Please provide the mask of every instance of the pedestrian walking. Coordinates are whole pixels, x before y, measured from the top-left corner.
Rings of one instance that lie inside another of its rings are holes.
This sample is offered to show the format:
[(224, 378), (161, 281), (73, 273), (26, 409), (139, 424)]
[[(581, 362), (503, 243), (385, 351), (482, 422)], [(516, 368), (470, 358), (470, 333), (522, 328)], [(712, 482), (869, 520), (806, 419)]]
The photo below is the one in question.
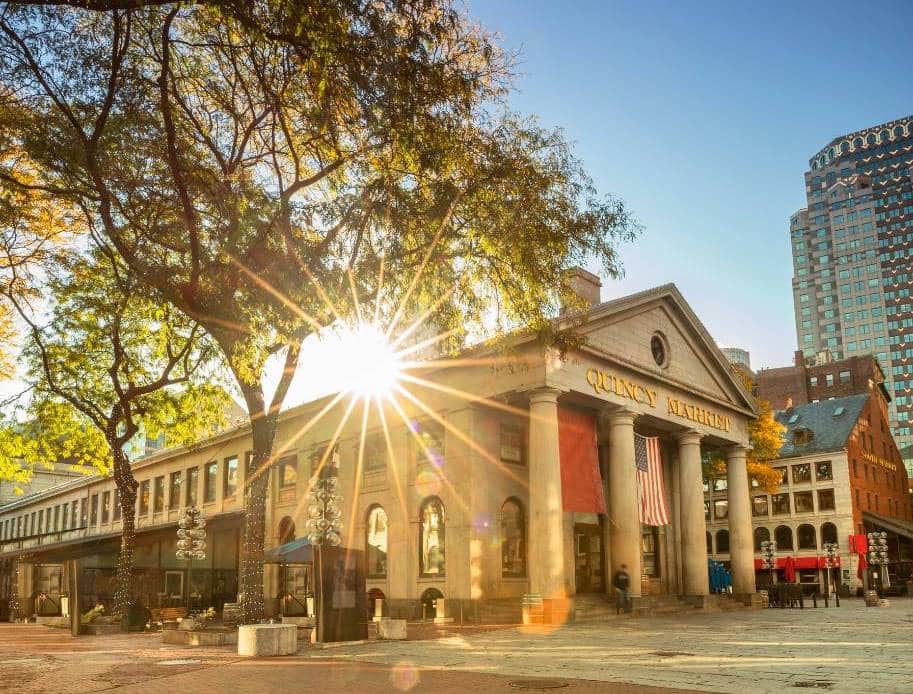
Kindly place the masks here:
[(630, 586), (630, 577), (627, 571), (626, 565), (622, 564), (619, 569), (614, 575), (613, 580), (613, 586), (616, 591), (616, 606), (617, 614), (620, 614), (622, 610), (629, 613), (632, 611), (632, 603), (629, 592)]

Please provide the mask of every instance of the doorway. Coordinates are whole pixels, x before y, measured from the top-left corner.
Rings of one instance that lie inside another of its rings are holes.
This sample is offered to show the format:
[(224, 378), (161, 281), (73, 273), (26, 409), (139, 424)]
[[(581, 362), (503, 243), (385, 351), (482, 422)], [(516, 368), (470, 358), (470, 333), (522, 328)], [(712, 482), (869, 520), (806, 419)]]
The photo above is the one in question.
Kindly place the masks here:
[(602, 528), (597, 524), (575, 524), (575, 537), (576, 593), (601, 593), (605, 591), (602, 545)]

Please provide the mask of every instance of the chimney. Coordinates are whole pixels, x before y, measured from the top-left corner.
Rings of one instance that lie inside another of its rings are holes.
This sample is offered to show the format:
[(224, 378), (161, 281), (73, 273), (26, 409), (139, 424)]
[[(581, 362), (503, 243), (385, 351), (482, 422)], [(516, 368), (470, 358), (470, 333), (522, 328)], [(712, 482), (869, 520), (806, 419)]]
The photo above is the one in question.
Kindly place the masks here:
[[(563, 282), (565, 290), (581, 301), (585, 311), (600, 303), (600, 297), (601, 281), (598, 276), (580, 267), (573, 267), (565, 272)], [(577, 306), (562, 306), (560, 314), (565, 315), (569, 309), (577, 310)]]

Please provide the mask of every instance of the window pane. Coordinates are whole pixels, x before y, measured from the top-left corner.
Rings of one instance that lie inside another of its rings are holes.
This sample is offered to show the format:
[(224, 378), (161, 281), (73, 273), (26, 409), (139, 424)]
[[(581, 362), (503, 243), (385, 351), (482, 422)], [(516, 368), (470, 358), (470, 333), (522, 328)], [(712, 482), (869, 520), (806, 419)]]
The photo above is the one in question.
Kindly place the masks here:
[(811, 490), (806, 492), (798, 492), (794, 493), (794, 507), (796, 513), (809, 513), (814, 511), (813, 502), (813, 498)]
[(769, 506), (767, 496), (757, 496), (752, 498), (752, 516), (760, 516), (764, 517), (769, 515)]
[(782, 515), (790, 513), (789, 499), (789, 493), (782, 493), (771, 495), (771, 499), (772, 513), (775, 515)]
[(509, 500), (502, 506), (501, 515), (502, 549), (502, 575), (506, 577), (522, 577), (526, 576), (524, 537), (525, 531), (525, 521), (522, 509), (516, 501)]
[(442, 467), (444, 460), (444, 430), (442, 425), (437, 422), (426, 421), (424, 422), (413, 422), (409, 425), (415, 435), (414, 440), (417, 446), (417, 459), (420, 464), (430, 464), (437, 468)]
[(158, 513), (164, 511), (164, 505), (165, 483), (164, 476), (159, 476), (154, 479), (153, 500), (153, 512)]
[(199, 467), (195, 467), (187, 469), (186, 496), (186, 505), (189, 507), (197, 505), (198, 499), (199, 473)]
[(182, 476), (181, 471), (176, 471), (171, 473), (169, 487), (169, 509), (177, 509), (180, 505), (180, 500)]
[(232, 456), (224, 460), (224, 484), (223, 495), (227, 498), (232, 497), (236, 494), (238, 479), (238, 460), (237, 456)]
[(293, 455), (284, 457), (279, 461), (280, 471), (280, 485), (284, 488), (295, 487), (297, 483), (298, 477), (297, 456)]
[(105, 523), (109, 522), (110, 517), (111, 505), (111, 495), (110, 491), (105, 491), (102, 495), (102, 499), (101, 522)]
[(819, 481), (832, 480), (832, 467), (830, 461), (816, 462), (816, 479)]
[(421, 573), (425, 575), (443, 575), (445, 570), (445, 531), (443, 507), (439, 500), (432, 498), (422, 506), (421, 521), (420, 545)]
[(805, 464), (792, 465), (792, 475), (793, 483), (799, 483), (811, 481), (811, 472), (809, 464), (805, 463)]
[(818, 490), (818, 507), (819, 511), (831, 510), (835, 509), (834, 489), (824, 489), (822, 490)]
[(814, 527), (809, 524), (802, 524), (797, 530), (798, 549), (816, 549), (817, 547), (816, 535)]
[(145, 515), (149, 512), (150, 506), (150, 480), (144, 480), (140, 483), (139, 498), (139, 515)]
[(368, 575), (376, 577), (385, 576), (387, 572), (387, 545), (388, 539), (387, 530), (388, 526), (386, 513), (382, 507), (376, 506), (370, 510), (367, 519), (366, 535), (367, 555), (367, 567)]
[(508, 462), (522, 464), (524, 461), (524, 447), (525, 433), (522, 427), (513, 424), (502, 422), (500, 426), (500, 460)]
[[(98, 520), (99, 498), (99, 494), (93, 494), (91, 498), (90, 526), (94, 526), (97, 524)], [(39, 533), (40, 531), (41, 519), (41, 515), (39, 515)]]
[(724, 519), (728, 517), (728, 500), (724, 499), (718, 499), (713, 501), (714, 511), (714, 515), (716, 519)]
[(113, 496), (113, 519), (115, 522), (121, 519), (122, 513), (122, 508), (121, 504), (120, 495), (118, 491), (114, 489)]
[(214, 502), (216, 498), (217, 470), (217, 463), (213, 461), (206, 464), (204, 470), (204, 503)]
[(381, 433), (375, 433), (366, 437), (364, 451), (363, 468), (365, 473), (376, 472), (383, 471), (386, 467), (388, 454), (385, 436)]

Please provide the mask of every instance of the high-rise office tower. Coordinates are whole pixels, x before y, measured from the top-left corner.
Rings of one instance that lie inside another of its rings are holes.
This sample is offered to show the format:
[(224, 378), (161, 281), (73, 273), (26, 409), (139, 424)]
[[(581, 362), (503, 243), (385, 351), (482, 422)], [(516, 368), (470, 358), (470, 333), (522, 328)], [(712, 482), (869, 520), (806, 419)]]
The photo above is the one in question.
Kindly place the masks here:
[[(885, 371), (891, 396), (890, 421), (900, 449), (913, 443), (913, 176), (913, 115), (835, 138), (811, 158), (805, 176), (807, 207), (792, 215), (790, 227), (794, 267), (793, 289), (798, 345), (807, 359), (818, 362), (871, 353), (875, 355)], [(906, 459), (907, 470), (913, 475), (913, 459)]]

